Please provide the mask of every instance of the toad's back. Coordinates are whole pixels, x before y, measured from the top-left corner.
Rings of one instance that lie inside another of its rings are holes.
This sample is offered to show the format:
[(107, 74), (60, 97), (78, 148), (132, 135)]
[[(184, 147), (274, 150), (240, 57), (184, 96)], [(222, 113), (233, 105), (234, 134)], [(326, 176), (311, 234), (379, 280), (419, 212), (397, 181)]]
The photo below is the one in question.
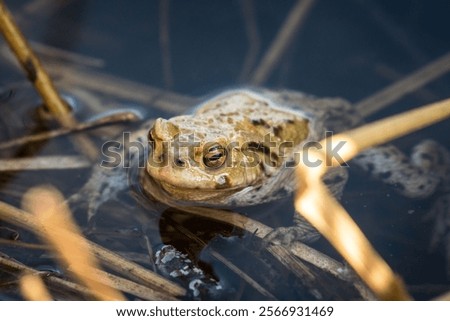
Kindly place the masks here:
[[(298, 152), (309, 142), (322, 138), (325, 133), (326, 122), (331, 110), (342, 115), (342, 109), (346, 110), (349, 105), (342, 100), (336, 99), (319, 99), (291, 91), (275, 92), (266, 90), (262, 91), (237, 90), (226, 92), (207, 101), (196, 109), (193, 114), (175, 117), (168, 120), (158, 119), (149, 133), (149, 139), (153, 146), (146, 169), (144, 189), (160, 187), (167, 196), (182, 202), (192, 202), (210, 205), (246, 205), (255, 204), (275, 199), (292, 191), (295, 186), (293, 175), (293, 166), (300, 160)], [(328, 108), (321, 108), (320, 104), (325, 104)]]

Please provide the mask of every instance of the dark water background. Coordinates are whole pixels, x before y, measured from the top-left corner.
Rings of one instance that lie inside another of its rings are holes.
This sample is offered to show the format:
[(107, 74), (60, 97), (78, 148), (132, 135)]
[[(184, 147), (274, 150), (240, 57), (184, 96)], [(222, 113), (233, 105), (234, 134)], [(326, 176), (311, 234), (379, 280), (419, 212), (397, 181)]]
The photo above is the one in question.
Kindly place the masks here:
[[(264, 85), (270, 88), (289, 88), (321, 96), (338, 96), (355, 103), (395, 81), (382, 70), (390, 70), (400, 78), (450, 51), (450, 3), (446, 1), (397, 1), (323, 0), (316, 2), (285, 58)], [(50, 4), (45, 11), (34, 14), (32, 20), (21, 20), (25, 34), (30, 39), (70, 51), (102, 59), (106, 63), (101, 71), (163, 89), (164, 86), (159, 37), (159, 1), (98, 1), (80, 0), (59, 6)], [(397, 195), (394, 190), (370, 179), (360, 170), (351, 168), (351, 178), (342, 201), (379, 252), (404, 279), (417, 299), (429, 299), (448, 286), (443, 246), (430, 251), (429, 242), (433, 221), (423, 220), (431, 202), (410, 200)], [(241, 85), (239, 78), (249, 45), (243, 20), (241, 1), (176, 0), (170, 2), (170, 40), (173, 77), (172, 91), (192, 96), (200, 96)], [(296, 1), (258, 0), (254, 2), (261, 41), (260, 59)], [(450, 74), (429, 84), (420, 92), (406, 96), (370, 119), (376, 119), (450, 96)], [(68, 195), (87, 178), (88, 173), (81, 171), (68, 173), (74, 178), (72, 186), (62, 183), (60, 173), (51, 178), (38, 173), (15, 173), (15, 183), (4, 188), (37, 184), (55, 180)], [(450, 148), (449, 122), (446, 121), (397, 140), (396, 145), (407, 151), (422, 138), (432, 138)], [(254, 215), (270, 225), (280, 225), (289, 220), (291, 209), (288, 202), (269, 207), (243, 210), (250, 215)], [(25, 254), (10, 250), (11, 256), (19, 255), (23, 262), (35, 266), (53, 266), (52, 261), (37, 257), (36, 252)], [(111, 229), (123, 229), (131, 233), (136, 223), (132, 218), (121, 217), (115, 221), (101, 221)], [(24, 78), (8, 69), (0, 74), (0, 86), (5, 87)], [(14, 12), (19, 12), (28, 1), (5, 1)], [(324, 240), (314, 246), (334, 257), (337, 257)], [(167, 116), (167, 113), (142, 106), (149, 109), (148, 116)], [(142, 252), (142, 248), (131, 241), (129, 245), (137, 252)], [(272, 212), (286, 213), (286, 217), (273, 217)], [(256, 298), (250, 293), (243, 293), (242, 299)], [(17, 203), (18, 199), (4, 196), (6, 200)], [(119, 250), (126, 249), (125, 242), (120, 242)], [(281, 298), (298, 299), (295, 295)], [(33, 238), (25, 233), (22, 238)], [(219, 267), (214, 273), (221, 274)]]

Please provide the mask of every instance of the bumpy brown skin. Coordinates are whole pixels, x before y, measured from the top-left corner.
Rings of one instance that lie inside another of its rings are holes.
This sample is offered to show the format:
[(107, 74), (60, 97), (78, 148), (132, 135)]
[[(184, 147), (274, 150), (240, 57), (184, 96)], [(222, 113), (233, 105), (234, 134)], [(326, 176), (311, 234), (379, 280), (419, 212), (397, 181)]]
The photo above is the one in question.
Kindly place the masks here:
[[(305, 160), (299, 153), (305, 146), (324, 137), (327, 129), (338, 132), (361, 124), (361, 118), (347, 101), (339, 98), (319, 98), (288, 90), (274, 91), (262, 89), (254, 90), (239, 89), (225, 92), (208, 100), (197, 108), (193, 114), (175, 117), (169, 120), (157, 119), (149, 134), (149, 140), (154, 144), (142, 183), (144, 190), (153, 195), (157, 187), (164, 191), (163, 196), (182, 203), (213, 206), (245, 206), (274, 200), (292, 192), (296, 188), (292, 165)], [(412, 198), (427, 197), (433, 193), (448, 174), (450, 159), (448, 151), (437, 143), (425, 140), (417, 145), (410, 160), (394, 146), (383, 146), (366, 151), (352, 161), (370, 172), (373, 176), (391, 185), (400, 186), (399, 193)], [(339, 195), (346, 181), (347, 174), (344, 168), (334, 168), (326, 174), (325, 181), (333, 194)], [(174, 148), (177, 144), (190, 147)]]
[[(157, 184), (172, 198), (182, 202), (192, 202), (207, 205), (249, 205), (272, 200), (279, 194), (285, 195), (295, 189), (292, 164), (299, 161), (299, 152), (307, 142), (320, 139), (324, 134), (324, 127), (316, 114), (301, 111), (299, 106), (295, 109), (286, 104), (287, 101), (312, 101), (302, 94), (296, 94), (296, 100), (286, 99), (279, 105), (280, 95), (270, 91), (262, 93), (246, 90), (228, 91), (213, 98), (197, 108), (193, 114), (175, 117), (169, 120), (157, 119), (149, 134), (149, 141), (154, 145), (146, 168), (149, 177), (143, 180), (144, 189), (152, 188), (151, 184)], [(177, 149), (176, 144), (186, 146)], [(208, 155), (214, 160), (208, 162)], [(152, 182), (145, 183), (149, 178)], [(307, 111), (309, 106), (304, 106)]]
[[(296, 188), (293, 166), (288, 166), (304, 160), (295, 157), (306, 144), (322, 139), (327, 129), (338, 133), (361, 124), (361, 118), (350, 103), (340, 98), (320, 98), (289, 90), (272, 91), (263, 89), (227, 91), (208, 100), (197, 108), (192, 115), (175, 117), (168, 120), (158, 119), (148, 132), (148, 123), (136, 130), (134, 135), (136, 140), (143, 143), (148, 138), (154, 145), (145, 171), (140, 172), (141, 190), (153, 198), (169, 205), (202, 205), (222, 207), (244, 206), (263, 203), (284, 197)], [(441, 196), (436, 206), (436, 240), (446, 238), (446, 245), (450, 250), (449, 210), (450, 154), (448, 149), (428, 139), (419, 143), (413, 150), (410, 159), (393, 146), (381, 146), (362, 153), (351, 161), (369, 172), (374, 177), (396, 187), (401, 194), (412, 198), (426, 197), (439, 191)], [(74, 200), (87, 200), (89, 205), (89, 216), (93, 216), (100, 205), (116, 197), (119, 192), (129, 187), (126, 174), (121, 167), (111, 168), (96, 167), (91, 177), (82, 190), (70, 199)], [(329, 170), (323, 179), (332, 193), (337, 196), (343, 191), (347, 176), (346, 168), (338, 167)], [(186, 141), (191, 143), (191, 155), (183, 148), (176, 155), (172, 146), (178, 142), (186, 145)], [(301, 235), (309, 229), (301, 222), (303, 226), (300, 230)], [(128, 151), (133, 156), (133, 148)]]

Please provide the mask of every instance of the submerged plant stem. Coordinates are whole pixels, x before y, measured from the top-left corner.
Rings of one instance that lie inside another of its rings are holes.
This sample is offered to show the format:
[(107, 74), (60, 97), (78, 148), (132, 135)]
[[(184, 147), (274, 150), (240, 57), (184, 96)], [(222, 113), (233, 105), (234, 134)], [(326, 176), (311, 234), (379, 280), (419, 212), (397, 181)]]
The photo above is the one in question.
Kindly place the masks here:
[(26, 73), (28, 78), (37, 90), (52, 114), (65, 126), (71, 126), (75, 120), (70, 116), (70, 109), (57, 92), (49, 76), (42, 66), (40, 61), (32, 50), (24, 36), (15, 22), (11, 14), (2, 0), (0, 0), (0, 29), (8, 44)]

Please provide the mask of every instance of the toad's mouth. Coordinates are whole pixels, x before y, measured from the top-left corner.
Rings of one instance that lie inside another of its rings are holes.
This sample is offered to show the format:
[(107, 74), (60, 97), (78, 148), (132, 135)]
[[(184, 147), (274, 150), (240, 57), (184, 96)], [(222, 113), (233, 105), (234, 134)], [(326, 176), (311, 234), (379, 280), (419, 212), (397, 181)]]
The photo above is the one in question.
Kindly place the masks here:
[(193, 203), (200, 203), (206, 205), (220, 205), (225, 198), (242, 190), (246, 187), (245, 186), (212, 188), (203, 188), (197, 187), (181, 186), (161, 180), (157, 180), (144, 170), (141, 180), (141, 185), (145, 192), (160, 201), (168, 203), (168, 198), (179, 204), (181, 202), (190, 205)]

